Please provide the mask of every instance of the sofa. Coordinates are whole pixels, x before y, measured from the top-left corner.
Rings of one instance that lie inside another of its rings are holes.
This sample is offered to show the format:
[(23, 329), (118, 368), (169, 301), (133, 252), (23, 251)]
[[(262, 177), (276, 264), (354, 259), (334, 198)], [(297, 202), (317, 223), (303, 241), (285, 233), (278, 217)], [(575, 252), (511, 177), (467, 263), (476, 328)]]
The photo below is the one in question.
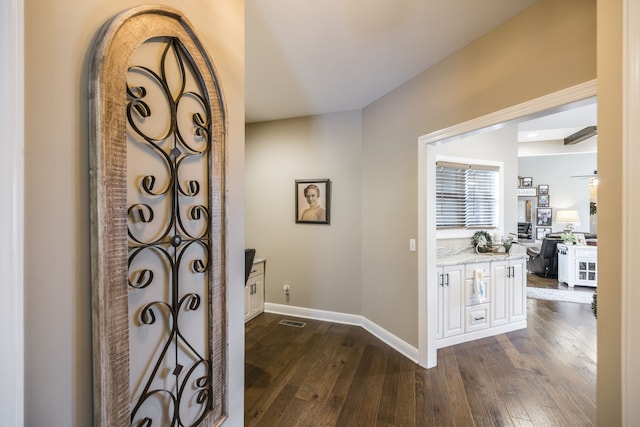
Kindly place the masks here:
[[(527, 247), (528, 260), (527, 264), (529, 272), (545, 277), (557, 277), (558, 271), (558, 265), (557, 244), (561, 242), (561, 233), (553, 233), (546, 236), (539, 247)], [(588, 242), (593, 243), (597, 241), (597, 236), (593, 233), (583, 233)]]

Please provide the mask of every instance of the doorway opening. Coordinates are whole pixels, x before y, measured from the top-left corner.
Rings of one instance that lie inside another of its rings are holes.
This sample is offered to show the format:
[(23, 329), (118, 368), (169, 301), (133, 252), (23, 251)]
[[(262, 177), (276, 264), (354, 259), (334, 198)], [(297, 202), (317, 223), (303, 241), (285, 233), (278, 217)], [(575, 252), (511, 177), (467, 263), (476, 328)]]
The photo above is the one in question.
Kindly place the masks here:
[(439, 145), (471, 136), (501, 129), (507, 125), (538, 118), (565, 110), (593, 103), (593, 99), (596, 95), (596, 80), (588, 82), (463, 123), (419, 137), (418, 196), (418, 277), (419, 299), (419, 362), (421, 366), (428, 368), (436, 366), (437, 356), (436, 344), (437, 304), (437, 270), (436, 218), (435, 203), (428, 202), (435, 199), (435, 164)]

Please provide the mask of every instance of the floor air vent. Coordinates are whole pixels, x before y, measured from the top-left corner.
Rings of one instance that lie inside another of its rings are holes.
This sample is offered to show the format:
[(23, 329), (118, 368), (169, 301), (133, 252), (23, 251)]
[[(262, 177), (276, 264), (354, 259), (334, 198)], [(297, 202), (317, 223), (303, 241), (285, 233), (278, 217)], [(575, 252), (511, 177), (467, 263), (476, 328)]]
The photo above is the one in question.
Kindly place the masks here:
[(299, 328), (303, 328), (306, 324), (305, 322), (290, 320), (284, 319), (279, 322), (280, 325), (290, 326)]

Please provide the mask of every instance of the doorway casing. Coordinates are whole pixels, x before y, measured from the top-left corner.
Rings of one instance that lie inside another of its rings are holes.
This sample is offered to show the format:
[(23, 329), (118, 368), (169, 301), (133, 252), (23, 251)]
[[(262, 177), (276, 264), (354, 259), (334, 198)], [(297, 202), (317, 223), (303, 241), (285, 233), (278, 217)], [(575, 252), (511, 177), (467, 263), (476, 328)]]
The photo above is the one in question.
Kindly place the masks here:
[(568, 105), (585, 101), (597, 95), (597, 83), (595, 79), (587, 82), (465, 122), (418, 137), (418, 250), (419, 334), (419, 365), (428, 368), (436, 366), (437, 356), (435, 337), (436, 333), (437, 291), (436, 248), (435, 204), (427, 201), (435, 197), (435, 172), (436, 146), (441, 143), (469, 135), (498, 129), (509, 122), (520, 119), (537, 117), (564, 109)]

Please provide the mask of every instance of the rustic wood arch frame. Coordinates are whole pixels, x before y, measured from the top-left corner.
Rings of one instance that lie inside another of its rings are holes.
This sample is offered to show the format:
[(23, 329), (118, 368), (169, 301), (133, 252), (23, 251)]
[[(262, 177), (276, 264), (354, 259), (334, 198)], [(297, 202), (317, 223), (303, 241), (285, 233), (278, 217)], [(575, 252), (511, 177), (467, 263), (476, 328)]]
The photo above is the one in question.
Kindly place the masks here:
[[(185, 376), (195, 375), (196, 367), (177, 365), (167, 377), (176, 378), (175, 394), (197, 389), (190, 401), (205, 405), (201, 415), (187, 422), (178, 415), (171, 415), (171, 425), (219, 425), (227, 417), (227, 354), (225, 284), (225, 150), (226, 118), (221, 88), (214, 66), (187, 19), (179, 11), (163, 6), (140, 6), (122, 12), (106, 23), (97, 36), (90, 67), (90, 143), (92, 287), (94, 374), (94, 421), (96, 426), (127, 425), (155, 425), (150, 418), (134, 421), (132, 414), (137, 409), (130, 390), (130, 323), (129, 292), (139, 284), (147, 285), (154, 280), (151, 270), (130, 271), (136, 253), (151, 246), (149, 242), (132, 238), (131, 224), (137, 214), (139, 224), (149, 221), (153, 209), (143, 204), (132, 206), (127, 197), (127, 146), (131, 124), (129, 115), (135, 115), (139, 122), (153, 116), (155, 110), (144, 102), (145, 89), (130, 88), (127, 79), (131, 57), (142, 44), (152, 39), (166, 40), (169, 60), (174, 61), (175, 69), (189, 70), (203, 94), (191, 96), (200, 111), (192, 113), (193, 138), (207, 150), (187, 146), (175, 147), (161, 156), (175, 175), (173, 192), (166, 190), (173, 198), (199, 196), (203, 202), (189, 208), (188, 218), (170, 219), (173, 229), (155, 242), (165, 258), (177, 255), (181, 244), (194, 243), (202, 254), (179, 272), (189, 270), (203, 280), (203, 294), (173, 295), (180, 306), (169, 309), (173, 317), (165, 322), (170, 328), (168, 340), (185, 338), (177, 325), (178, 311), (204, 310), (205, 353), (198, 363), (202, 376), (186, 385)], [(187, 156), (197, 157), (207, 170), (202, 172), (202, 183), (195, 179), (182, 183), (177, 170)], [(149, 304), (136, 314), (141, 324), (152, 324), (163, 311)], [(203, 231), (192, 235), (178, 229), (178, 223), (204, 220)], [(150, 198), (159, 187), (154, 176), (146, 175), (139, 184)], [(178, 343), (174, 352), (186, 352), (187, 344)], [(176, 272), (167, 275), (166, 282), (178, 281)], [(179, 217), (178, 202), (173, 201), (167, 205), (173, 207)], [(173, 138), (176, 142), (184, 137), (178, 130)], [(167, 102), (177, 110), (177, 98)], [(169, 307), (172, 301), (162, 302), (156, 306)], [(166, 398), (175, 406), (179, 398)], [(174, 118), (169, 126), (180, 127)], [(139, 281), (132, 284), (132, 277), (137, 274)], [(183, 83), (181, 97), (186, 90)], [(167, 261), (172, 269), (174, 261)]]

